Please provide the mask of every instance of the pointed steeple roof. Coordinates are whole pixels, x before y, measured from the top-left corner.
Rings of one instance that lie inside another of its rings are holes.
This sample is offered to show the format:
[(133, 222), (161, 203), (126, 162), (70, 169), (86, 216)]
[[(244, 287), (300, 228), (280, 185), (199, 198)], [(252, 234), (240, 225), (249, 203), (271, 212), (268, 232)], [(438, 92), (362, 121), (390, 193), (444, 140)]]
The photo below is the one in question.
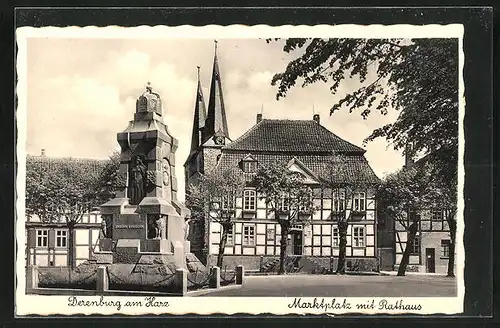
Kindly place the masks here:
[(203, 142), (206, 142), (210, 138), (216, 134), (221, 135), (229, 139), (229, 136), (223, 96), (223, 92), (217, 56), (217, 41), (215, 41), (215, 51), (211, 84), (210, 91), (210, 95), (208, 107), (208, 113), (205, 125)]
[(200, 78), (200, 68), (198, 65), (198, 79), (196, 99), (195, 108), (194, 112), (192, 133), (191, 148), (191, 152), (197, 150), (202, 143), (202, 132), (205, 125), (206, 115), (206, 110), (205, 105), (201, 83)]

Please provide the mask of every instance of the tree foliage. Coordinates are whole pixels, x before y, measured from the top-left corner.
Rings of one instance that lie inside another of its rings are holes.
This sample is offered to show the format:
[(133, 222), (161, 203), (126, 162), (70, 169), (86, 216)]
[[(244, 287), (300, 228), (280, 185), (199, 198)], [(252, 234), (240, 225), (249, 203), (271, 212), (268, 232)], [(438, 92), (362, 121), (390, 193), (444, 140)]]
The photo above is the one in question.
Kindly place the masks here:
[(441, 158), (437, 169), (450, 176), (456, 175), (456, 166), (458, 154), (458, 43), (456, 39), (316, 39), (287, 39), (282, 50), (288, 53), (301, 49), (305, 49), (302, 55), (289, 63), (284, 72), (275, 74), (271, 83), (278, 86), (277, 99), (285, 97), (288, 91), (301, 81), (303, 87), (317, 82), (328, 83), (331, 94), (336, 95), (345, 81), (358, 80), (362, 85), (341, 98), (337, 102), (332, 104), (331, 113), (343, 108), (350, 112), (359, 111), (364, 119), (373, 111), (386, 115), (391, 108), (400, 112), (396, 121), (376, 129), (364, 141), (370, 141), (380, 137), (386, 138), (397, 149), (403, 149), (408, 142), (413, 142), (415, 152), (432, 153), (440, 149)]
[(26, 165), (26, 207), (27, 215), (36, 215), (43, 221), (47, 222), (64, 220), (67, 222), (78, 222), (82, 215), (93, 207), (99, 205), (96, 192), (96, 186), (98, 185), (99, 177), (102, 166), (100, 163), (90, 163), (69, 159), (59, 159), (55, 160), (49, 158), (43, 159), (28, 157)]
[(367, 189), (376, 187), (373, 183), (369, 183), (370, 180), (367, 172), (363, 170), (358, 170), (355, 175), (349, 168), (349, 164), (345, 155), (333, 153), (330, 157), (320, 174), (321, 180), (324, 187), (333, 192), (331, 197), (336, 197), (337, 205), (332, 205), (331, 213), (332, 217), (336, 217), (339, 234), (339, 254), (336, 273), (344, 274), (346, 269), (345, 267), (347, 244), (347, 235), (348, 225), (357, 209), (355, 207), (354, 197), (356, 193), (362, 192), (366, 195)]
[(406, 246), (398, 270), (398, 275), (404, 275), (408, 264), (411, 251), (419, 226), (420, 216), (421, 212), (430, 208), (436, 204), (436, 192), (433, 183), (434, 179), (433, 166), (432, 162), (421, 162), (418, 166), (406, 167), (385, 177), (377, 190), (377, 202), (382, 205), (386, 213), (400, 224), (408, 232)]
[(229, 232), (233, 225), (235, 215), (236, 197), (241, 197), (243, 189), (245, 185), (245, 179), (243, 175), (235, 169), (216, 170), (217, 169), (200, 176), (197, 184), (190, 185), (186, 194), (186, 205), (191, 211), (191, 219), (193, 223), (204, 224), (206, 219), (220, 224), (222, 229), (221, 237), (219, 245), (219, 251), (217, 261), (217, 266), (221, 267), (223, 263), (223, 258)]
[(266, 164), (260, 165), (253, 181), (256, 186), (256, 190), (259, 198), (265, 200), (266, 205), (269, 212), (273, 213), (275, 218), (280, 225), (281, 230), (280, 253), (280, 265), (279, 274), (285, 273), (284, 260), (286, 255), (288, 234), (291, 228), (295, 224), (309, 224), (313, 213), (316, 210), (313, 203), (312, 190), (308, 185), (304, 183), (304, 178), (300, 173), (292, 172), (281, 162), (276, 161)]
[(100, 203), (104, 203), (109, 200), (116, 197), (116, 192), (118, 185), (119, 178), (118, 177), (120, 165), (120, 152), (114, 152), (109, 159), (105, 164), (100, 172), (96, 187), (98, 191), (98, 197)]
[[(222, 223), (225, 221), (230, 221), (232, 218), (230, 214), (234, 212), (235, 206), (235, 197), (240, 196), (245, 185), (245, 179), (241, 173), (234, 169), (227, 169), (223, 170), (213, 170), (200, 176), (198, 183), (190, 185), (186, 194), (186, 204), (190, 209), (193, 220), (197, 218), (203, 219), (207, 216), (210, 216), (211, 220), (218, 223)], [(216, 210), (213, 205), (220, 206)]]
[(266, 164), (260, 164), (253, 181), (256, 186), (256, 190), (259, 195), (259, 198), (264, 200), (267, 206), (269, 211), (274, 213), (278, 221), (283, 221), (283, 224), (290, 226), (296, 223), (300, 223), (305, 219), (306, 215), (302, 216), (298, 214), (313, 214), (314, 208), (312, 197), (312, 190), (308, 185), (304, 183), (304, 178), (300, 173), (291, 171), (282, 163), (276, 161)]
[(28, 157), (26, 163), (26, 213), (28, 217), (36, 216), (43, 222), (65, 222), (68, 228), (68, 245), (69, 249), (68, 256), (71, 269), (76, 266), (74, 229), (76, 224), (80, 222), (84, 215), (96, 207), (102, 204), (102, 190), (107, 187), (102, 185), (103, 180), (112, 183), (114, 171), (110, 169), (106, 171), (110, 176), (105, 176), (103, 168), (108, 168), (114, 165), (101, 162), (70, 159), (59, 159)]

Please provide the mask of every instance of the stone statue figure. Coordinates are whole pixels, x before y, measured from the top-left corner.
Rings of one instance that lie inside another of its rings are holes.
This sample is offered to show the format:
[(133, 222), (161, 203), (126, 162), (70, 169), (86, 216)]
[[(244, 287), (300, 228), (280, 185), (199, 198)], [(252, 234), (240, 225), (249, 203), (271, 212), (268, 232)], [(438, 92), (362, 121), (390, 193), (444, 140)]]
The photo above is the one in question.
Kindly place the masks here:
[(102, 216), (101, 225), (101, 232), (103, 237), (106, 238), (112, 238), (112, 215), (104, 215)]
[(158, 215), (148, 215), (147, 218), (148, 222), (147, 223), (147, 238), (150, 239), (158, 239), (160, 236), (160, 230), (158, 224)]
[(186, 219), (188, 220), (185, 220), (184, 229), (184, 237), (185, 241), (189, 241), (188, 240), (189, 235), (190, 219)]
[(145, 188), (147, 180), (146, 171), (146, 164), (142, 156), (136, 156), (132, 159), (130, 171), (129, 188), (129, 196), (131, 205), (138, 205), (145, 196)]
[(167, 239), (166, 232), (167, 232), (166, 225), (167, 221), (167, 217), (163, 215), (160, 215), (157, 221), (157, 225), (159, 229), (159, 238), (162, 239)]
[(103, 218), (101, 222), (100, 231), (101, 229), (101, 234), (103, 238), (108, 238), (107, 234), (106, 223), (105, 219)]

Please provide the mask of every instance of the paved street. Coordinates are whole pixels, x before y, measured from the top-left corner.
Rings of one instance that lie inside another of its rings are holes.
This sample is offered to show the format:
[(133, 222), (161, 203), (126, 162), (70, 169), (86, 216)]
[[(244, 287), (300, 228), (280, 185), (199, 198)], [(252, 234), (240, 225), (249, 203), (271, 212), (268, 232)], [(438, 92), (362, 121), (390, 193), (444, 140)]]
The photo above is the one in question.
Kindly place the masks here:
[(262, 296), (285, 297), (311, 297), (315, 296), (322, 297), (401, 297), (456, 296), (456, 279), (442, 276), (435, 276), (415, 275), (403, 277), (389, 276), (360, 276), (348, 275), (344, 276), (326, 275), (289, 275), (287, 276), (255, 276), (245, 277), (244, 284), (241, 288), (215, 291), (206, 294), (203, 296)]

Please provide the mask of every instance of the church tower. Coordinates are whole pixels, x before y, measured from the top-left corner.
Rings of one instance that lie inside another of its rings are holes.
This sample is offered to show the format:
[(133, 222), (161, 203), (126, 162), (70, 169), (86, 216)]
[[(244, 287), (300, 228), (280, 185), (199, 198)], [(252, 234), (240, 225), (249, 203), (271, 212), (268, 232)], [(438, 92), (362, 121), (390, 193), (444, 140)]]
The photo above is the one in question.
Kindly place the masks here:
[[(185, 171), (185, 182), (186, 193), (189, 193), (189, 186), (198, 184), (199, 175), (209, 171), (216, 166), (221, 153), (221, 148), (230, 142), (224, 101), (223, 96), (223, 91), (217, 55), (217, 41), (215, 41), (215, 50), (211, 81), (209, 102), (208, 105), (208, 112), (205, 111), (205, 106), (201, 84), (198, 69), (198, 81), (195, 106), (194, 110), (191, 148), (190, 153), (184, 165)], [(191, 250), (201, 261), (206, 263), (208, 250), (205, 246), (208, 245), (208, 234), (204, 233), (209, 230), (209, 223), (207, 219), (202, 221), (194, 219), (190, 226), (189, 238)]]
[(217, 41), (215, 41), (215, 50), (208, 107), (208, 113), (205, 112), (205, 105), (198, 70), (198, 79), (197, 94), (194, 113), (191, 146), (191, 151), (184, 165), (185, 171), (186, 187), (196, 183), (199, 174), (211, 169), (216, 165), (223, 146), (230, 142), (223, 95), (223, 91), (218, 62), (217, 51)]
[(225, 107), (223, 96), (223, 91), (217, 55), (217, 41), (215, 41), (215, 50), (211, 82), (207, 116), (202, 136), (203, 144), (202, 143), (203, 155), (203, 168), (205, 172), (215, 167), (220, 156), (221, 152), (221, 148), (228, 144), (231, 140), (229, 136), (227, 121)]
[(206, 111), (204, 98), (200, 78), (200, 74), (199, 72), (200, 68), (198, 65), (198, 80), (195, 105), (193, 120), (191, 143), (190, 153), (184, 165), (185, 173), (185, 181), (186, 189), (191, 184), (195, 183), (199, 173), (203, 173), (203, 154), (201, 150), (201, 146), (203, 141), (203, 130), (205, 125), (206, 115)]

